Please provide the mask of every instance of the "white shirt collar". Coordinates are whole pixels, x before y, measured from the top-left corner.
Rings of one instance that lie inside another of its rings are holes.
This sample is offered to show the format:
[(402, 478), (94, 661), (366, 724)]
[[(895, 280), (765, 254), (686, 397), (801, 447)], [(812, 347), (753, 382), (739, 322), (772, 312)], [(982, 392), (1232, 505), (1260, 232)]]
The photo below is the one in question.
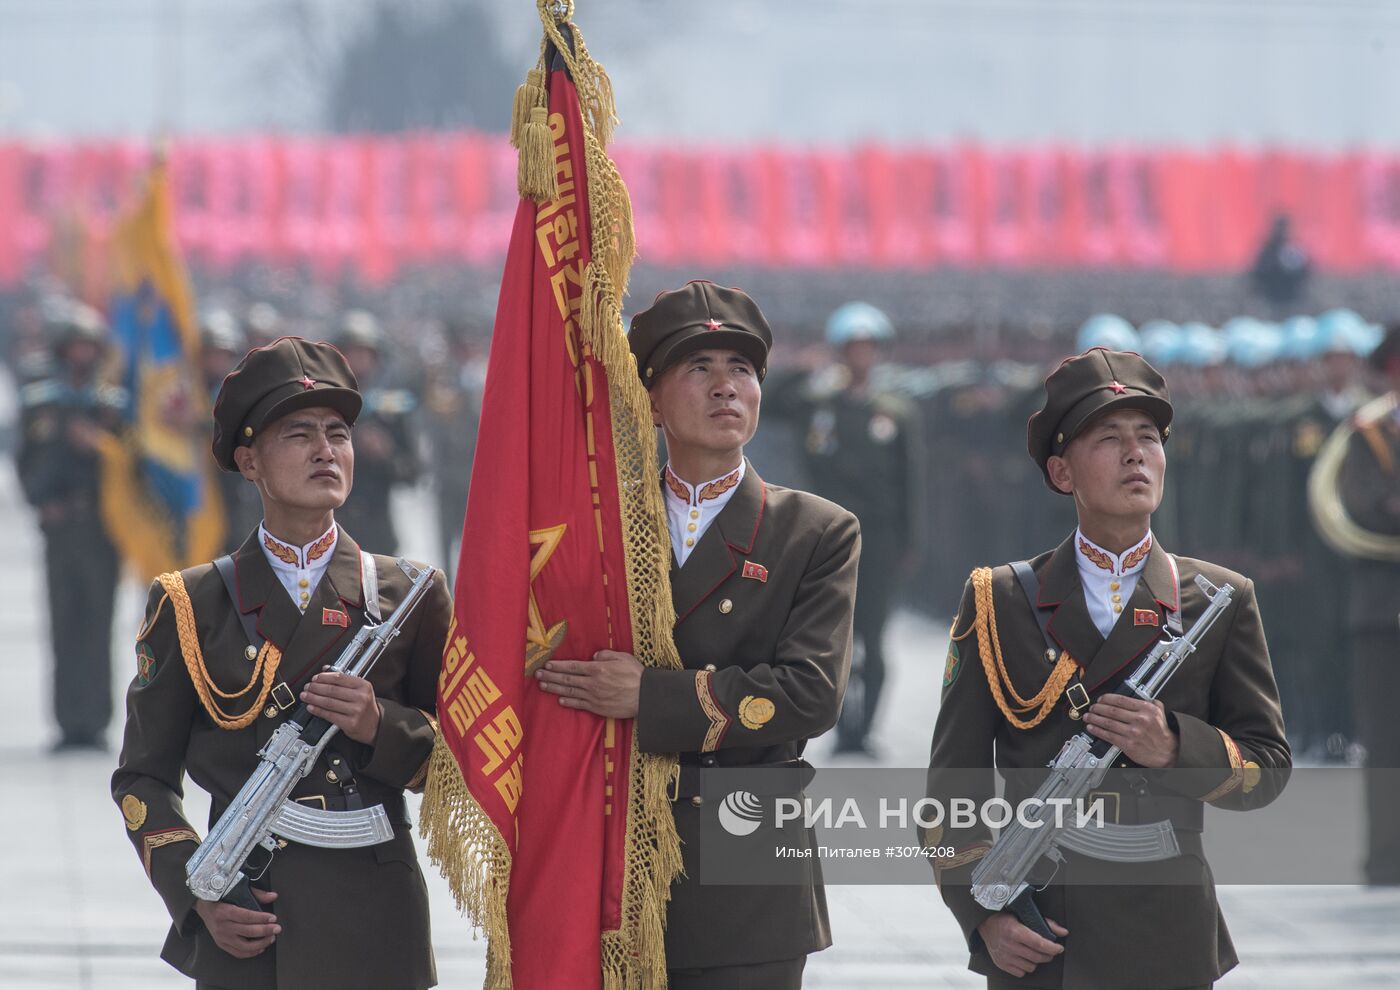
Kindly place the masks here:
[(1141, 541), (1121, 554), (1111, 553), (1089, 540), (1080, 530), (1076, 529), (1075, 537), (1076, 555), (1081, 574), (1087, 573), (1121, 577), (1139, 573), (1143, 568), (1153, 545), (1153, 535), (1150, 530)]
[(1091, 619), (1103, 637), (1107, 638), (1133, 595), (1154, 543), (1153, 535), (1150, 530), (1141, 542), (1121, 554), (1113, 554), (1089, 540), (1077, 529), (1075, 533), (1076, 560), (1087, 607)]
[(740, 465), (732, 471), (709, 481), (693, 486), (677, 476), (667, 465), (663, 473), (666, 492), (665, 500), (674, 554), (679, 565), (683, 566), (691, 552), (712, 523), (737, 490), (746, 473), (747, 462), (742, 459)]
[(333, 523), (328, 530), (312, 542), (300, 547), (285, 542), (272, 535), (260, 522), (258, 533), (260, 547), (279, 580), (300, 610), (304, 612), (308, 606), (311, 594), (328, 567), (338, 543), (338, 527)]
[(672, 471), (668, 462), (664, 472), (667, 491), (671, 498), (679, 501), (688, 506), (699, 506), (715, 502), (726, 503), (741, 482), (746, 472), (746, 461), (742, 459), (740, 465), (732, 471), (699, 485), (691, 486)]

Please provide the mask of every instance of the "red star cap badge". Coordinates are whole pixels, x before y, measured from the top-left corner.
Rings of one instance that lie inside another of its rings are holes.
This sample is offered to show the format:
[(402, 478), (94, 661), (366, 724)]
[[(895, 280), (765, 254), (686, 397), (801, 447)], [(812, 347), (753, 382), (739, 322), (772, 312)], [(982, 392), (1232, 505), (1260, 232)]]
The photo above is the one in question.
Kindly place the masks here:
[(308, 376), (304, 375), (298, 382), (303, 385), (304, 390), (311, 390), (316, 385), (316, 381), (312, 379)]
[(1115, 394), (1121, 394), (1126, 391), (1126, 387), (1119, 383), (1118, 381), (1114, 380), (1109, 386)]
[(710, 331), (718, 330), (723, 328), (723, 324), (712, 318), (704, 324)]

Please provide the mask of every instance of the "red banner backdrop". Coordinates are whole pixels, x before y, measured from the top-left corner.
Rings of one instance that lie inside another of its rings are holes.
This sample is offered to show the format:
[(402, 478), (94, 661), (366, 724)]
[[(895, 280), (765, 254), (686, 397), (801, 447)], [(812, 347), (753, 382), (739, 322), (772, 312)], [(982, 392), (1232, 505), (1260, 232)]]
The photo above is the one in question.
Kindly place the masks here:
[[(1320, 269), (1341, 272), (1400, 269), (1400, 153), (1148, 149), (990, 148), (969, 144), (940, 148), (866, 146), (840, 151), (767, 147), (678, 147), (635, 143), (616, 146), (615, 159), (632, 192), (640, 258), (651, 264), (685, 266), (856, 267), (916, 269), (935, 267), (1130, 267), (1192, 272), (1237, 270), (1247, 264), (1274, 214), (1285, 211)], [(516, 206), (515, 153), (502, 134), (434, 133), (403, 136), (302, 137), (264, 136), (176, 141), (169, 150), (181, 246), (192, 263), (217, 271), (245, 261), (303, 265), (327, 279), (349, 271), (375, 285), (392, 279), (401, 267), (429, 263), (498, 265), (505, 252)], [(134, 142), (42, 144), (0, 143), (0, 285), (14, 285), (26, 271), (44, 264), (61, 224), (80, 218), (91, 235), (107, 231), (117, 204), (132, 190), (148, 155)]]

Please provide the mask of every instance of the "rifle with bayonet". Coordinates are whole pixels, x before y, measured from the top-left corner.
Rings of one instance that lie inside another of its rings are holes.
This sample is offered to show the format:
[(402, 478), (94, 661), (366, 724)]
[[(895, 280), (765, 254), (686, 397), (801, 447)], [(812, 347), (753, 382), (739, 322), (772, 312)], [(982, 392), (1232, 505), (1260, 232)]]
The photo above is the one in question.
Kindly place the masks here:
[[(250, 882), (263, 875), (281, 839), (326, 848), (358, 848), (390, 840), (394, 832), (383, 805), (344, 811), (318, 810), (289, 799), (297, 783), (308, 775), (339, 727), (310, 713), (304, 703), (275, 732), (258, 754), (261, 761), (186, 864), (187, 886), (199, 899), (226, 902), (255, 911), (264, 910), (251, 893)], [(364, 625), (328, 669), (364, 678), (429, 590), (435, 571), (433, 567), (417, 568), (401, 557), (396, 564), (413, 581), (406, 596), (384, 622)]]
[[(1170, 819), (1143, 825), (1073, 824), (1048, 810), (1078, 804), (1101, 780), (1121, 754), (1120, 748), (1083, 730), (1069, 739), (1049, 765), (1050, 771), (1021, 820), (1020, 814), (1003, 831), (972, 873), (970, 890), (976, 902), (993, 911), (1006, 909), (1043, 938), (1058, 942), (1033, 900), (1032, 872), (1049, 862), (1056, 870), (1063, 861), (1062, 849), (1110, 862), (1153, 862), (1181, 854)], [(1199, 574), (1194, 581), (1208, 598), (1208, 606), (1193, 627), (1178, 637), (1167, 633), (1113, 693), (1152, 701), (1228, 606), (1235, 589), (1228, 583), (1218, 588)]]

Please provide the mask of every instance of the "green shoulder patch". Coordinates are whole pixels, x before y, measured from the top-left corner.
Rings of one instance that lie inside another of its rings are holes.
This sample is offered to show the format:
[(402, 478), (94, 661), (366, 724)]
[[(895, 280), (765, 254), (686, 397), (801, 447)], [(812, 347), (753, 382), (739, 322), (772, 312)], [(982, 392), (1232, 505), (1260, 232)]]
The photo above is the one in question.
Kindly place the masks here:
[(945, 689), (957, 679), (961, 669), (961, 660), (959, 648), (957, 642), (950, 642), (945, 667), (942, 685)]
[(136, 643), (137, 671), (137, 682), (142, 686), (148, 685), (154, 676), (156, 665), (156, 657), (150, 646), (143, 640)]

